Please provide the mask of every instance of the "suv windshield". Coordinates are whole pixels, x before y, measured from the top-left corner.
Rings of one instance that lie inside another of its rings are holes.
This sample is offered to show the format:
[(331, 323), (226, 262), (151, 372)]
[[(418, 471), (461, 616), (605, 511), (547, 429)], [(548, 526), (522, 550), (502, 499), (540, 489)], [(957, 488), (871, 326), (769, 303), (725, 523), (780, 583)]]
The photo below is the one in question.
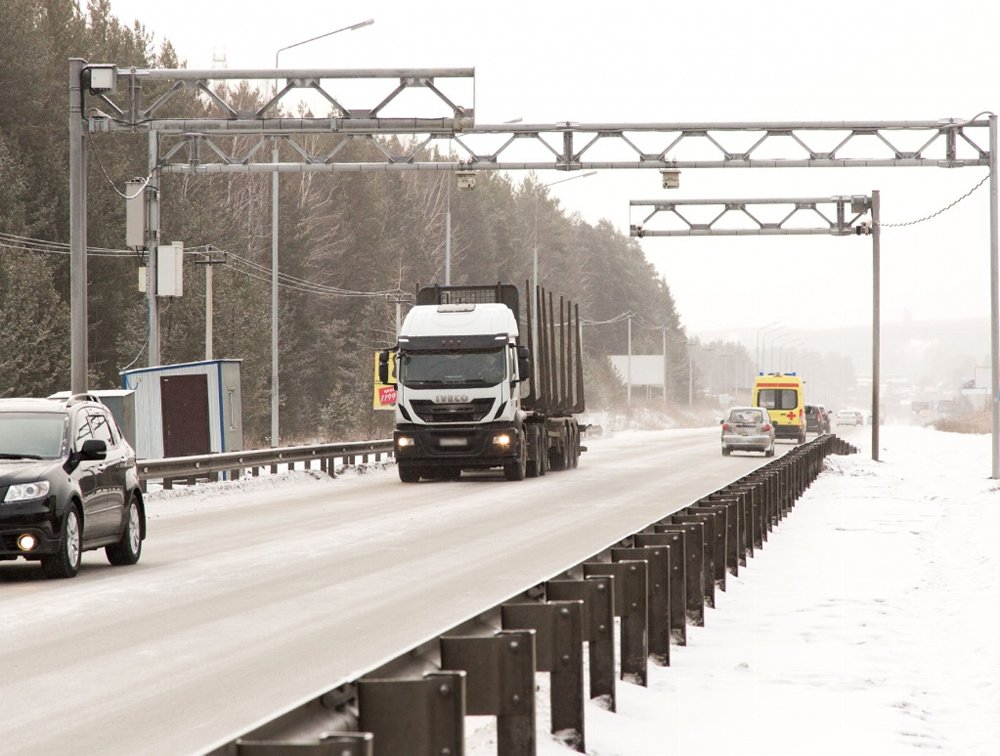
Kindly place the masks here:
[(0, 458), (17, 458), (26, 457), (55, 459), (61, 456), (63, 441), (64, 415), (55, 413), (0, 413)]

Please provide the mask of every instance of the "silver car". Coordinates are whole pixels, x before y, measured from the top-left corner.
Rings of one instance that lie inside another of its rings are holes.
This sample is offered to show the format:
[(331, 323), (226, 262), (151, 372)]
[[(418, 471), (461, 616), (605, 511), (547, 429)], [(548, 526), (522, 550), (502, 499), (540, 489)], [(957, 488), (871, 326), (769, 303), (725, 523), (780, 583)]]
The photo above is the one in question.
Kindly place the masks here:
[(728, 455), (733, 451), (758, 451), (769, 457), (774, 456), (775, 432), (766, 410), (761, 407), (734, 407), (729, 409), (726, 418), (721, 421), (722, 425), (721, 442), (723, 455)]

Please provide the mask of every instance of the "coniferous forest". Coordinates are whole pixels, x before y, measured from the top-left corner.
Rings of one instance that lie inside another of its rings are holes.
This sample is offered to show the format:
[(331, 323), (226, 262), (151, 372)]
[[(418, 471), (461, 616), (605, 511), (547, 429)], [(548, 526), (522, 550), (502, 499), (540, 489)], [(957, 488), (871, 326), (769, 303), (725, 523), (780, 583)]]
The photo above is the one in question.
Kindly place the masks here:
[[(444, 283), (445, 227), (450, 173), (412, 172), (281, 174), (279, 333), (281, 443), (368, 438), (389, 432), (392, 413), (371, 411), (373, 352), (394, 342), (397, 295), (412, 295), (417, 284)], [(0, 0), (0, 307), (0, 396), (41, 396), (69, 388), (70, 360), (69, 267), (68, 60), (78, 58), (141, 68), (181, 68), (184, 60), (169, 43), (153, 50), (150, 30), (120, 25), (105, 0), (92, 0), (82, 9), (75, 0)], [(686, 398), (690, 389), (684, 337), (668, 283), (654, 270), (637, 243), (605, 221), (594, 226), (564, 211), (535, 175), (479, 172), (474, 191), (451, 191), (452, 284), (524, 282), (531, 276), (536, 207), (541, 285), (580, 304), (589, 408), (611, 407), (624, 401), (625, 390), (605, 359), (627, 349), (625, 313), (634, 312), (632, 353), (660, 354), (664, 327), (668, 333), (668, 398)], [(267, 444), (270, 427), (270, 345), (271, 175), (264, 174), (170, 175), (160, 178), (162, 240), (183, 240), (187, 251), (183, 297), (163, 300), (159, 312), (162, 363), (197, 361), (205, 357), (205, 268), (196, 249), (225, 251), (226, 263), (213, 266), (214, 359), (242, 359), (245, 446)], [(87, 153), (89, 386), (95, 389), (120, 387), (122, 370), (147, 365), (147, 304), (136, 283), (143, 254), (124, 251), (125, 181), (148, 174), (147, 135), (91, 134)], [(247, 86), (236, 94), (249, 108), (262, 100), (259, 92)], [(346, 145), (336, 159), (357, 160), (365, 146)]]

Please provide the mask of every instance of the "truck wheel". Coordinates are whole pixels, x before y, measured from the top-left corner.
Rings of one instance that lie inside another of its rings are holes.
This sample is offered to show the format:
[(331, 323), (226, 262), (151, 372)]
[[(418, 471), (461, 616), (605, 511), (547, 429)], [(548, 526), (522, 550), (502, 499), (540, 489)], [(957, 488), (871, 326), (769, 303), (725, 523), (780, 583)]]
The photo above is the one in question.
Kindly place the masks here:
[(543, 476), (549, 471), (549, 461), (547, 445), (547, 431), (544, 424), (538, 426), (539, 442), (539, 476)]
[(571, 468), (577, 468), (580, 455), (580, 445), (579, 426), (572, 426), (572, 435), (571, 460)]
[(398, 473), (401, 481), (405, 483), (414, 483), (419, 482), (421, 476), (419, 469), (401, 464), (397, 464)]
[(527, 459), (527, 445), (524, 439), (520, 439), (520, 447), (517, 459), (513, 462), (507, 463), (503, 467), (505, 478), (509, 481), (519, 481), (524, 479), (526, 475)]
[(532, 443), (530, 446), (532, 453), (531, 458), (527, 460), (526, 473), (527, 477), (539, 477), (542, 473), (542, 462), (541, 437), (538, 427), (533, 425), (531, 433)]
[(561, 448), (550, 449), (549, 456), (549, 470), (558, 471), (563, 469), (564, 454)]

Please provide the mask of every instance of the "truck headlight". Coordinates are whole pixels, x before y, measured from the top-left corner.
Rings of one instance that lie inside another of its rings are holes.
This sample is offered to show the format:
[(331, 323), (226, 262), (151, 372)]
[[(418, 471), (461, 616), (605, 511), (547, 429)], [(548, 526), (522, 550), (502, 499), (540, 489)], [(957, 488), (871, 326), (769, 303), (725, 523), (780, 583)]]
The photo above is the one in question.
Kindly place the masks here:
[(401, 449), (406, 448), (412, 447), (414, 444), (414, 439), (411, 437), (403, 436), (399, 436), (396, 440), (396, 446)]
[(41, 498), (47, 495), (50, 487), (48, 481), (38, 481), (38, 482), (10, 485), (4, 498), (4, 502), (11, 502), (28, 500)]
[(494, 436), (493, 441), (494, 446), (497, 446), (505, 448), (510, 446), (512, 442), (510, 434), (506, 433), (499, 433)]

